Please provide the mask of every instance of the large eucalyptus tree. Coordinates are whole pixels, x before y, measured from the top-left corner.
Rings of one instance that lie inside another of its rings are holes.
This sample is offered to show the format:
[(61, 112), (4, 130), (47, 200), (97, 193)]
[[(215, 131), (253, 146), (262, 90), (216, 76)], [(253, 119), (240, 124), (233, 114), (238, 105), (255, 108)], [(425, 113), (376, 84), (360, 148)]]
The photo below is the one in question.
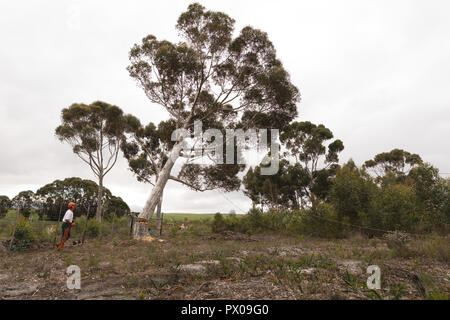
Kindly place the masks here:
[(73, 152), (84, 162), (89, 166), (98, 179), (98, 186), (96, 218), (101, 222), (102, 212), (103, 184), (105, 176), (109, 173), (116, 163), (125, 128), (123, 112), (119, 107), (100, 101), (97, 101), (89, 105), (83, 104), (73, 104), (69, 107), (63, 109), (61, 114), (62, 124), (56, 128), (55, 133), (60, 141), (69, 143), (73, 148)]
[[(167, 112), (175, 127), (179, 129), (192, 128), (195, 120), (202, 120), (204, 129), (213, 128), (223, 129), (228, 128), (270, 128), (281, 129), (297, 115), (298, 89), (291, 83), (289, 75), (278, 58), (274, 47), (266, 33), (248, 26), (242, 29), (237, 37), (233, 37), (234, 20), (224, 13), (207, 10), (198, 3), (193, 3), (178, 19), (176, 27), (182, 40), (176, 43), (165, 40), (159, 40), (153, 35), (149, 35), (131, 49), (129, 57), (131, 63), (128, 69), (130, 74), (137, 82), (151, 102), (162, 106)], [(139, 216), (141, 222), (145, 223), (151, 218), (182, 149), (185, 141), (181, 138), (173, 144), (143, 211)], [(233, 165), (219, 164), (208, 167), (208, 175), (218, 182), (223, 171), (227, 170)], [(184, 168), (185, 176), (192, 177), (202, 170), (198, 165), (192, 164)], [(147, 230), (140, 224), (136, 224), (135, 237), (142, 237)]]

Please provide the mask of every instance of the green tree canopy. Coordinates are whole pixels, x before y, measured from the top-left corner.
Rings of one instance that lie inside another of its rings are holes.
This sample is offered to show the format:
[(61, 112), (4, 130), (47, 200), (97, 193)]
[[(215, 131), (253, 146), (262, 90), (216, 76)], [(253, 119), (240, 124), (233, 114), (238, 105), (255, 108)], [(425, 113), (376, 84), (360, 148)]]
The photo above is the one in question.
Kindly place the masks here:
[(131, 211), (128, 205), (127, 204), (121, 197), (111, 196), (105, 203), (105, 207), (104, 209), (106, 218), (107, 217), (113, 215), (117, 217), (121, 217), (130, 215)]
[(369, 212), (372, 204), (372, 201), (375, 196), (377, 191), (377, 187), (372, 178), (363, 170), (357, 168), (352, 161), (351, 162), (336, 170), (336, 175), (332, 180), (332, 184), (329, 198), (340, 218), (347, 217), (350, 221), (354, 222), (358, 220), (358, 214)]
[(281, 141), (287, 150), (284, 155), (288, 157), (299, 166), (299, 170), (303, 171), (302, 175), (306, 175), (308, 179), (306, 184), (300, 186), (298, 193), (302, 198), (301, 203), (302, 208), (306, 204), (314, 204), (317, 198), (325, 198), (329, 189), (330, 185), (329, 179), (333, 176), (335, 168), (338, 166), (339, 154), (344, 148), (343, 142), (338, 139), (331, 141), (333, 138), (333, 134), (330, 129), (321, 124), (317, 125), (307, 121), (303, 122), (294, 122), (286, 127), (280, 137)]
[(56, 128), (55, 132), (60, 141), (69, 143), (73, 148), (73, 152), (83, 161), (88, 165), (98, 179), (98, 200), (96, 216), (97, 220), (101, 220), (103, 180), (116, 163), (125, 128), (125, 123), (123, 117), (123, 111), (118, 107), (101, 101), (97, 101), (89, 105), (81, 104), (74, 104), (69, 107), (62, 110), (62, 124)]
[[(274, 47), (266, 33), (251, 27), (244, 27), (237, 37), (233, 39), (234, 20), (224, 13), (207, 10), (198, 3), (193, 3), (179, 17), (176, 27), (183, 40), (176, 43), (165, 40), (159, 40), (153, 35), (149, 35), (131, 49), (129, 57), (131, 64), (128, 68), (130, 74), (145, 92), (150, 101), (165, 108), (177, 128), (191, 128), (195, 120), (202, 120), (204, 129), (215, 128), (220, 124), (232, 128), (281, 128), (287, 124), (297, 115), (298, 89), (291, 83), (289, 75), (278, 58)], [(169, 159), (164, 165), (150, 197), (140, 217), (141, 221), (147, 221), (151, 216), (159, 200), (180, 152), (183, 141), (178, 141), (171, 149)], [(206, 177), (220, 176), (228, 167), (223, 165), (209, 168)], [(201, 170), (193, 163), (190, 168), (184, 168), (185, 178), (192, 177)], [(234, 168), (227, 174), (228, 178), (238, 169)], [(206, 185), (216, 180), (205, 180)]]
[(327, 144), (333, 137), (332, 131), (322, 125), (316, 125), (309, 122), (294, 122), (285, 127), (280, 139), (286, 151), (280, 165), (280, 169), (278, 173), (272, 176), (261, 175), (261, 165), (249, 170), (244, 177), (243, 182), (245, 188), (244, 192), (254, 203), (276, 208), (281, 204), (290, 208), (303, 208), (316, 205), (319, 200), (326, 200), (331, 186), (331, 180), (338, 165), (338, 153), (342, 151), (344, 147), (341, 140), (335, 140)]
[(31, 210), (35, 208), (36, 201), (35, 194), (33, 191), (29, 190), (25, 191), (22, 191), (12, 199), (12, 204), (14, 208), (19, 210), (21, 214), (28, 218), (31, 213)]
[[(87, 180), (76, 177), (74, 177), (61, 180), (56, 180), (40, 188), (36, 193), (41, 205), (40, 215), (43, 216), (45, 214), (48, 220), (60, 220), (67, 209), (67, 204), (70, 202), (75, 202), (79, 211), (84, 211), (81, 213), (86, 213), (89, 209), (90, 214), (96, 211), (98, 203), (98, 184), (91, 180)], [(102, 197), (102, 203), (104, 203), (113, 197), (111, 191), (104, 187), (103, 186)]]
[(271, 209), (278, 209), (281, 207), (287, 207), (296, 209), (300, 207), (302, 188), (308, 186), (309, 178), (304, 170), (297, 164), (291, 164), (283, 158), (280, 162), (280, 167), (278, 171), (275, 175), (261, 175), (261, 165), (249, 169), (243, 179), (244, 192), (252, 201), (254, 205), (268, 206)]
[(388, 152), (384, 152), (376, 155), (374, 159), (368, 160), (364, 163), (364, 167), (368, 169), (377, 176), (377, 181), (382, 183), (393, 184), (404, 181), (410, 170), (423, 162), (421, 158), (418, 154), (413, 154), (401, 149), (394, 149)]
[(3, 217), (8, 211), (12, 206), (12, 203), (8, 196), (2, 195), (0, 197), (0, 217)]

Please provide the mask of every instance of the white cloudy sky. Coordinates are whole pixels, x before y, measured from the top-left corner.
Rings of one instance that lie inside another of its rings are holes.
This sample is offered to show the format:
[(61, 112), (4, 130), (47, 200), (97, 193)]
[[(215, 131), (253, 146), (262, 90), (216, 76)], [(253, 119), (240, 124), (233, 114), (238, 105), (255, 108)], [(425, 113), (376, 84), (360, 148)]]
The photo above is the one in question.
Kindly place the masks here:
[[(236, 20), (236, 33), (245, 25), (251, 25), (268, 33), (293, 81), (301, 91), (302, 101), (299, 105), (299, 119), (323, 123), (343, 140), (346, 148), (340, 160), (345, 162), (351, 157), (359, 164), (379, 153), (397, 147), (419, 154), (444, 172), (450, 172), (450, 152), (448, 140), (450, 136), (450, 36), (449, 1), (364, 1), (324, 0), (306, 1), (242, 1), (205, 0), (199, 2), (210, 9), (224, 11)], [(75, 102), (91, 103), (96, 100), (103, 100), (120, 106), (128, 113), (134, 114), (146, 122), (166, 119), (166, 113), (158, 106), (151, 104), (127, 73), (128, 52), (132, 45), (149, 33), (177, 42), (176, 19), (192, 1), (48, 1), (0, 1), (0, 193), (12, 197), (20, 191), (30, 189), (34, 191), (45, 183), (72, 176), (94, 179), (93, 173), (72, 153), (70, 146), (59, 143), (53, 133), (60, 120), (60, 110)], [(222, 212), (247, 210), (251, 202), (240, 193), (226, 194), (227, 199), (216, 191), (199, 194), (169, 181), (166, 191), (163, 210), (167, 212)], [(105, 184), (114, 193), (121, 196), (135, 209), (142, 207), (150, 192), (149, 186), (138, 183), (127, 169), (126, 161), (121, 160), (106, 179)]]

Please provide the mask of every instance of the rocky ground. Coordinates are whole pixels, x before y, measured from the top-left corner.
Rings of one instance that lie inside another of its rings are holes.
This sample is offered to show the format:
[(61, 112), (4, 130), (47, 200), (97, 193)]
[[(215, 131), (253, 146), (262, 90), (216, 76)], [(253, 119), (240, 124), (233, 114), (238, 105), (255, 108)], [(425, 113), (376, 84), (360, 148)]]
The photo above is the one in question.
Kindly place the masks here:
[[(273, 235), (261, 235), (249, 236), (227, 232), (223, 234), (196, 236), (187, 233), (152, 241), (118, 240), (92, 240), (81, 246), (66, 246), (61, 253), (49, 245), (22, 252), (10, 252), (4, 247), (0, 247), (0, 299), (446, 299), (450, 294), (450, 271), (448, 245), (448, 238), (438, 237), (412, 240), (402, 247), (391, 247), (382, 239), (367, 239), (360, 236), (342, 240), (323, 240)], [(367, 269), (368, 265), (379, 265), (381, 272), (381, 290), (371, 290), (367, 288)], [(81, 289), (68, 290), (66, 268), (71, 265), (78, 265), (81, 270)]]

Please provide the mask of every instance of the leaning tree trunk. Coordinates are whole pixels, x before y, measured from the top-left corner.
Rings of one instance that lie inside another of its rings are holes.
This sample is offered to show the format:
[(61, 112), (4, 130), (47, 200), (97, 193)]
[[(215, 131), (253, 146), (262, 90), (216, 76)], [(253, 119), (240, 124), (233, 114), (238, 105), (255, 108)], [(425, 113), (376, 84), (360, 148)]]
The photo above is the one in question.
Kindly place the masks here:
[(156, 228), (158, 232), (158, 235), (161, 236), (162, 230), (162, 217), (161, 213), (162, 201), (163, 196), (161, 194), (161, 197), (159, 201), (157, 206), (156, 219)]
[(135, 239), (139, 239), (147, 236), (148, 230), (147, 223), (151, 218), (154, 212), (156, 207), (161, 199), (164, 188), (169, 178), (172, 169), (177, 159), (182, 148), (182, 143), (177, 143), (173, 148), (169, 157), (159, 175), (156, 183), (152, 190), (150, 197), (147, 201), (142, 213), (139, 214), (137, 223), (135, 223), (134, 231), (133, 231)]
[(97, 205), (96, 218), (98, 222), (101, 222), (102, 218), (102, 206), (103, 188), (103, 176), (100, 175), (99, 180), (98, 194)]

